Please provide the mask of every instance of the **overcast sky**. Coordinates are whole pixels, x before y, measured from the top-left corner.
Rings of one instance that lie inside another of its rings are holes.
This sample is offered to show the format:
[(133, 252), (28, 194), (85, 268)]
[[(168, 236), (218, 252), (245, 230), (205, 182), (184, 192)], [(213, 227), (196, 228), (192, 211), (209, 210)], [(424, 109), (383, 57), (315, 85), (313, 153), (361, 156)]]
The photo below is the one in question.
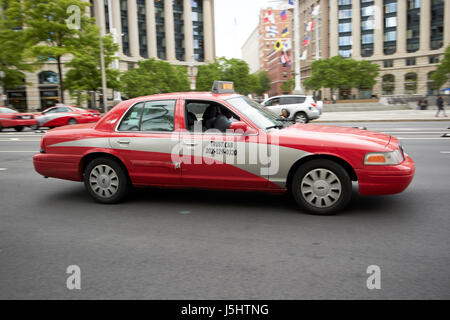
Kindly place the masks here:
[(241, 58), (241, 47), (258, 24), (258, 20), (260, 8), (265, 8), (271, 6), (275, 8), (278, 5), (270, 0), (215, 0), (215, 26), (216, 48), (216, 54), (218, 57), (225, 56), (229, 58), (233, 57), (237, 58)]

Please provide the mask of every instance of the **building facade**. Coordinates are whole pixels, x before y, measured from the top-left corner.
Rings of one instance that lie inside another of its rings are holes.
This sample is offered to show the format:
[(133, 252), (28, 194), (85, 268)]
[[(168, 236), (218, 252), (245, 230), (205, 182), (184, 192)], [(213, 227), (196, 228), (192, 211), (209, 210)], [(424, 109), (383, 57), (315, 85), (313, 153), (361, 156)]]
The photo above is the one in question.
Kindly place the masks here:
[[(103, 34), (113, 33), (119, 46), (118, 56), (120, 62), (115, 66), (123, 72), (135, 66), (137, 62), (144, 59), (155, 58), (168, 61), (172, 64), (186, 66), (192, 82), (191, 89), (195, 84), (196, 66), (215, 60), (214, 15), (214, 0), (85, 0), (91, 4), (88, 14), (94, 17)], [(22, 111), (31, 111), (42, 110), (59, 102), (58, 92), (59, 88), (56, 63), (49, 61), (37, 73), (26, 73), (26, 81), (29, 85), (11, 90), (7, 90), (8, 104)], [(108, 106), (114, 105), (113, 93), (111, 90), (108, 94)], [(65, 92), (65, 103), (75, 103), (75, 99)]]
[[(446, 47), (450, 45), (450, 1), (438, 0), (299, 0), (301, 45), (307, 35), (304, 31), (308, 22), (314, 19), (319, 30), (311, 35), (312, 41), (306, 46), (302, 46), (302, 51), (307, 50), (308, 54), (307, 59), (301, 62), (301, 70), (302, 79), (306, 78), (311, 74), (310, 63), (316, 59), (316, 51), (315, 41), (319, 41), (319, 54), (322, 59), (339, 55), (359, 60), (364, 59), (380, 65), (380, 75), (374, 88), (364, 88), (339, 91), (339, 98), (343, 99), (355, 96), (359, 98), (368, 98), (372, 96), (413, 94), (426, 95), (437, 94), (430, 77), (442, 58)], [(311, 16), (311, 11), (315, 6), (320, 6), (319, 16), (315, 17)]]
[(250, 69), (250, 73), (254, 73), (260, 70), (260, 65), (259, 42), (259, 31), (258, 27), (256, 27), (244, 44), (241, 49), (242, 59), (248, 63)]

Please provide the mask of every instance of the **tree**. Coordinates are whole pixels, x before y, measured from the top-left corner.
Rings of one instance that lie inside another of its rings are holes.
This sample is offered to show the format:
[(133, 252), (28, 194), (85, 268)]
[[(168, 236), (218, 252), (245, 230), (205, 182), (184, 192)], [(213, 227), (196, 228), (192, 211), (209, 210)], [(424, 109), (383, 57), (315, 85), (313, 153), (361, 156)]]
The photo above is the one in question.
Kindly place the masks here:
[(432, 74), (431, 79), (433, 80), (435, 89), (439, 89), (450, 80), (450, 46), (446, 48), (445, 55), (444, 57), (440, 63), (436, 71)]
[[(89, 3), (81, 0), (23, 0), (10, 2), (11, 9), (18, 13), (21, 21), (25, 21), (27, 26), (24, 30), (26, 39), (35, 43), (30, 49), (32, 56), (36, 57), (42, 62), (54, 59), (57, 63), (59, 83), (60, 97), (61, 102), (64, 102), (64, 84), (62, 70), (62, 58), (68, 54), (76, 55), (82, 46), (81, 40), (83, 33), (91, 27), (95, 22), (93, 18), (90, 18), (84, 14)], [(71, 23), (71, 19), (75, 14), (75, 24)]]
[(190, 83), (186, 68), (181, 66), (173, 66), (168, 62), (152, 58), (138, 62), (138, 67), (134, 69), (131, 69), (124, 73), (121, 78), (121, 89), (125, 95), (129, 98), (160, 93), (176, 92), (189, 91), (190, 87)]
[(19, 13), (13, 5), (16, 1), (10, 1), (2, 0), (0, 2), (0, 6), (6, 8), (0, 16), (0, 71), (3, 75), (0, 79), (3, 89), (16, 87), (24, 84), (25, 76), (23, 72), (26, 71), (33, 71), (34, 69), (32, 62), (27, 60), (27, 50), (30, 45), (30, 41), (26, 38), (24, 31), (22, 28), (23, 22)]
[[(95, 93), (101, 85), (102, 81), (101, 75), (100, 62), (99, 31), (97, 26), (91, 24), (80, 38), (81, 45), (78, 51), (74, 55), (72, 60), (64, 65), (68, 68), (65, 77), (65, 86), (73, 96), (74, 92), (79, 95), (81, 91), (94, 91), (94, 96), (93, 100), (95, 101)], [(103, 41), (105, 66), (109, 66), (115, 58), (114, 55), (119, 46), (113, 42), (111, 35), (103, 36)], [(107, 87), (116, 90), (120, 88), (120, 80), (119, 82), (120, 71), (115, 69), (106, 68)]]
[(262, 96), (263, 94), (271, 89), (271, 81), (266, 70), (262, 70), (256, 73), (259, 81), (259, 86), (257, 90), (257, 91), (254, 92), (259, 96)]
[(250, 93), (254, 93), (259, 90), (260, 86), (259, 81), (255, 75), (249, 75), (249, 66), (245, 61), (233, 58), (229, 59), (223, 57), (217, 59), (212, 63), (199, 67), (196, 82), (197, 91), (210, 91), (212, 87), (214, 80), (229, 81), (233, 81), (234, 83), (235, 91), (244, 95), (248, 95)]
[(283, 93), (291, 93), (295, 86), (295, 79), (293, 78), (291, 78), (282, 84), (280, 88), (282, 89)]
[(333, 96), (335, 89), (345, 89), (358, 88), (371, 89), (377, 81), (375, 80), (379, 73), (379, 65), (371, 63), (365, 60), (359, 61), (352, 59), (347, 59), (340, 56), (336, 56), (331, 58), (318, 60), (314, 61), (311, 66), (312, 70), (312, 75), (304, 81), (304, 84), (307, 89), (314, 90), (318, 90), (322, 88), (330, 88)]

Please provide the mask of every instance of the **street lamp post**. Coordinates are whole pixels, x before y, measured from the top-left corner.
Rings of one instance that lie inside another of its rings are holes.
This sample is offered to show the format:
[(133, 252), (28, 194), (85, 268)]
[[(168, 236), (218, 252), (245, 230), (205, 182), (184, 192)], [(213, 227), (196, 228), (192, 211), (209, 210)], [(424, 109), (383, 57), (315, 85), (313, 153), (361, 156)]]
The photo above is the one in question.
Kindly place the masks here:
[(5, 105), (4, 100), (5, 102), (4, 95), (4, 85), (3, 80), (4, 82), (5, 73), (2, 71), (0, 71), (0, 103), (1, 105)]
[(294, 0), (294, 7), (293, 11), (294, 19), (294, 30), (293, 35), (295, 39), (293, 39), (294, 43), (294, 65), (295, 83), (294, 94), (303, 94), (303, 89), (301, 83), (301, 66), (300, 51), (300, 47), (299, 12), (299, 0)]

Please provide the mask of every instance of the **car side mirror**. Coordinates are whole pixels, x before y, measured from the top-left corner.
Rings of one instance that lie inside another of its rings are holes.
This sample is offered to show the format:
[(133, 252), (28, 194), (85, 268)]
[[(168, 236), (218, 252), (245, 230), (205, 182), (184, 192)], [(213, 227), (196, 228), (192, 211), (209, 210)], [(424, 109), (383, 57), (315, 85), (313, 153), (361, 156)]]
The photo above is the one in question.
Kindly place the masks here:
[(236, 132), (236, 133), (249, 134), (249, 133), (251, 134), (256, 133), (256, 131), (247, 125), (245, 122), (241, 121), (236, 121), (238, 122), (232, 122), (229, 129)]

